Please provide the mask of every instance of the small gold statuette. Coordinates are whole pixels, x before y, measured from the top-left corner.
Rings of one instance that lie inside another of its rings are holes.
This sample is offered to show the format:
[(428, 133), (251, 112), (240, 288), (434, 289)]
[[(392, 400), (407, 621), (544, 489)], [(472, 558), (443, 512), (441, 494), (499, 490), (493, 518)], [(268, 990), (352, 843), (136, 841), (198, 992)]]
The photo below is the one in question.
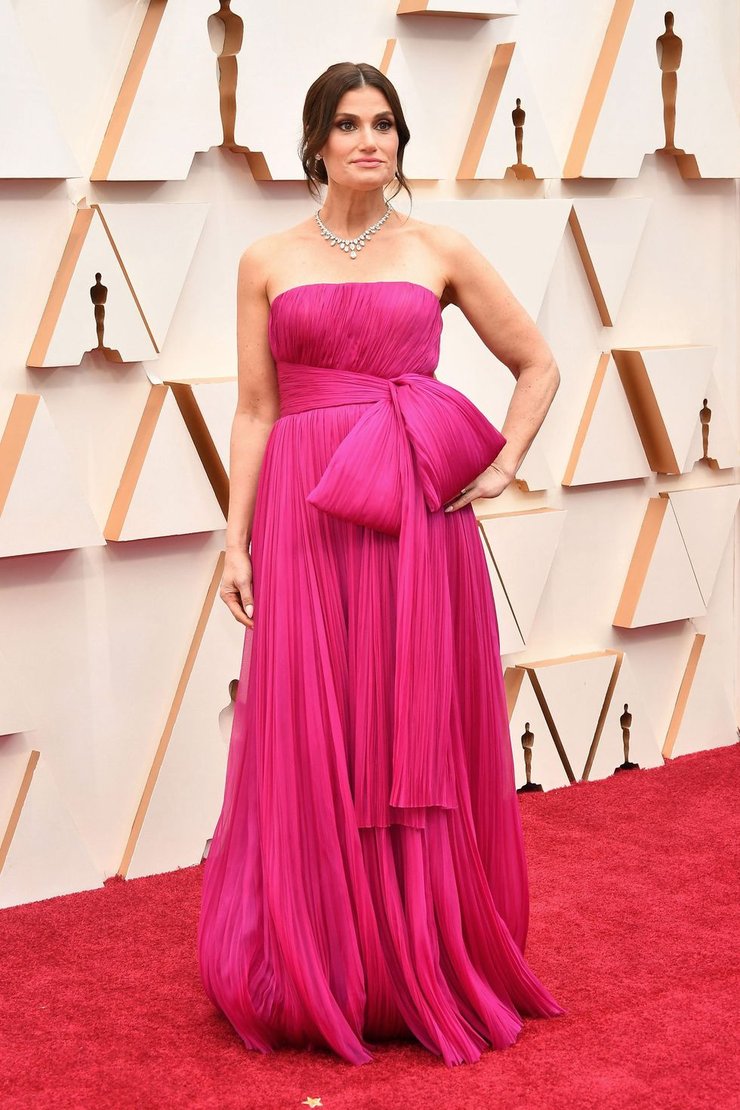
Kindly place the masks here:
[(628, 703), (624, 703), (624, 710), (620, 717), (620, 725), (622, 730), (624, 762), (615, 768), (615, 772), (639, 769), (639, 764), (629, 761), (630, 730), (632, 722), (632, 714), (628, 708)]
[(528, 720), (525, 724), (525, 730), (521, 737), (521, 741), (524, 752), (526, 775), (526, 783), (516, 791), (517, 793), (536, 792), (542, 792), (544, 788), (540, 785), (531, 781), (532, 759), (534, 739), (534, 735), (529, 726)]

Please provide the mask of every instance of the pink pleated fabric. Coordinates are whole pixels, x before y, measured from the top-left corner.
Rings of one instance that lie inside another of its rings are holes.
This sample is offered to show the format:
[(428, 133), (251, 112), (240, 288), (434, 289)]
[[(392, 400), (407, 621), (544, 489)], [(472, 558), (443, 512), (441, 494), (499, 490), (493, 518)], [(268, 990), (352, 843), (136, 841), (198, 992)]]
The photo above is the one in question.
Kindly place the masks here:
[(374, 1042), (411, 1036), (450, 1065), (476, 1061), (486, 1047), (502, 1048), (515, 1042), (525, 1017), (551, 1017), (564, 1012), (523, 958), (528, 924), (528, 887), (493, 595), (472, 506), (446, 515), (441, 507), (493, 461), (506, 439), (462, 394), (435, 378), (443, 317), (434, 291), (413, 282), (384, 282), (298, 285), (274, 298), (268, 330), (280, 388), (280, 417), (271, 429), (258, 482), (252, 533), (254, 627), (245, 636), (222, 808), (205, 865), (197, 948), (205, 992), (250, 1048), (268, 1053), (282, 1045), (329, 1048), (354, 1065), (370, 1061)]

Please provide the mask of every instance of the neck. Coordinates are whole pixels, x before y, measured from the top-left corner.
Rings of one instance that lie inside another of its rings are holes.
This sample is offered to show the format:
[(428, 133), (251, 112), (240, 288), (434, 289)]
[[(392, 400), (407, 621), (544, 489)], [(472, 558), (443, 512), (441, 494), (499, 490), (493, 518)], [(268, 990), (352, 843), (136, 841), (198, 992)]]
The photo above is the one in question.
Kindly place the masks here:
[(355, 189), (344, 189), (331, 185), (319, 212), (320, 218), (331, 232), (341, 238), (350, 239), (361, 234), (385, 215), (387, 208), (382, 189), (359, 192)]

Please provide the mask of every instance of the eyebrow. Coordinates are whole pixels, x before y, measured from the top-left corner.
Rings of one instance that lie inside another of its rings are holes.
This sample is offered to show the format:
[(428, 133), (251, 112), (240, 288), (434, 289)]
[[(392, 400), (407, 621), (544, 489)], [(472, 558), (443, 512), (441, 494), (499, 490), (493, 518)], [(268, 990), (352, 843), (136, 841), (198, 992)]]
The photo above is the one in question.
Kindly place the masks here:
[[(348, 112), (339, 112), (334, 118), (345, 117), (353, 119), (359, 119), (359, 116)], [(386, 110), (376, 113), (373, 119), (377, 119), (384, 116), (392, 116), (392, 113), (390, 109), (386, 109)]]

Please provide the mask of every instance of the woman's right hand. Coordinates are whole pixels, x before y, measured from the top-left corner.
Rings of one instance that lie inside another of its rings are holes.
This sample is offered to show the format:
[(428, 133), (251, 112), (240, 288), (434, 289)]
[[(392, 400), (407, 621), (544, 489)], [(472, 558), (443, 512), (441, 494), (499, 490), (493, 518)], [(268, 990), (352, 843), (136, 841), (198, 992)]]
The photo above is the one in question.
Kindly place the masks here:
[(254, 628), (253, 612), (254, 612), (252, 589), (252, 562), (247, 550), (226, 548), (224, 570), (218, 593), (227, 605), (237, 621), (249, 628)]

